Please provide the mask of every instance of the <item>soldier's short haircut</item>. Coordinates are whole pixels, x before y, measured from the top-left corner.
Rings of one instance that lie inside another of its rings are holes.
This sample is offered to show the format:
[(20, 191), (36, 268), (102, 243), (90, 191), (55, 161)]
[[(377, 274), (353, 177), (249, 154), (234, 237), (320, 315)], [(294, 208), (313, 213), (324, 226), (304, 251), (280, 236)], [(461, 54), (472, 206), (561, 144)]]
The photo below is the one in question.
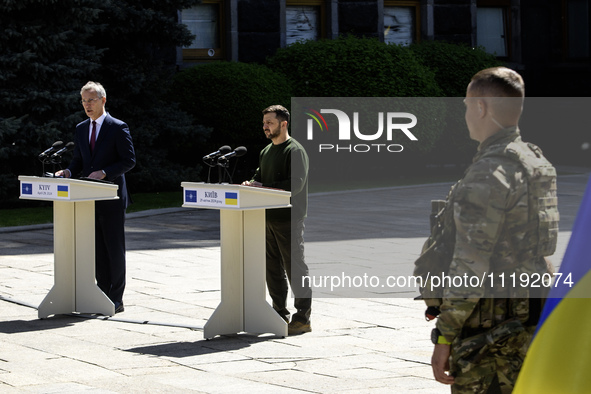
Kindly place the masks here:
[(485, 68), (474, 75), (468, 88), (473, 97), (478, 97), (487, 98), (490, 103), (495, 109), (497, 120), (506, 123), (507, 119), (511, 123), (515, 118), (519, 118), (522, 113), (525, 93), (524, 82), (521, 76), (515, 71), (505, 67)]
[(273, 105), (268, 107), (262, 111), (263, 115), (267, 114), (268, 113), (275, 113), (277, 118), (281, 121), (287, 121), (289, 125), (290, 119), (290, 114), (288, 110), (284, 107), (280, 105)]
[(504, 67), (495, 67), (482, 70), (475, 74), (471, 79), (470, 90), (474, 92), (476, 96), (483, 97), (519, 97), (523, 98), (525, 94), (524, 82), (521, 76), (514, 70)]

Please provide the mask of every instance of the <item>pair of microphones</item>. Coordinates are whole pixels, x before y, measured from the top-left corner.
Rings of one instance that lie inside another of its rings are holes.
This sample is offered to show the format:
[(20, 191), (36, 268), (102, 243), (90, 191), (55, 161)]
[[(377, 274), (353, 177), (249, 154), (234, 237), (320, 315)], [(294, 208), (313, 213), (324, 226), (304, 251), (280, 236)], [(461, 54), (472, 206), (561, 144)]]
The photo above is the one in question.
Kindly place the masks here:
[(221, 147), (216, 151), (211, 153), (203, 157), (204, 162), (217, 160), (217, 164), (221, 165), (225, 165), (232, 157), (238, 157), (242, 156), (246, 154), (247, 150), (244, 146), (240, 146), (233, 150), (233, 152), (231, 146), (225, 145)]
[(50, 161), (54, 161), (58, 159), (61, 159), (62, 155), (74, 149), (75, 145), (74, 142), (69, 142), (65, 144), (61, 141), (56, 141), (51, 147), (39, 154), (38, 158), (43, 162)]

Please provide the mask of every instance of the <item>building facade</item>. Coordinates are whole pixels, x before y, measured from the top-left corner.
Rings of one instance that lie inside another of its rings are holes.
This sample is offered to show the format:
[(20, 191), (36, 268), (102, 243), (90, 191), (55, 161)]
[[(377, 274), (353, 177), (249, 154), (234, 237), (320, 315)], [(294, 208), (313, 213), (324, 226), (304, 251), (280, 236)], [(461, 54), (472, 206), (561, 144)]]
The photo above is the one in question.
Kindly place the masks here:
[(202, 4), (179, 12), (179, 19), (197, 36), (192, 45), (177, 51), (177, 63), (182, 67), (218, 60), (250, 62), (262, 62), (277, 50), (299, 40), (334, 39), (341, 35), (352, 34), (359, 36), (374, 37), (384, 42), (404, 45), (425, 40), (442, 40), (483, 47), (511, 67), (521, 72), (527, 80), (529, 96), (587, 96), (591, 87), (590, 46), (590, 0), (203, 0)]

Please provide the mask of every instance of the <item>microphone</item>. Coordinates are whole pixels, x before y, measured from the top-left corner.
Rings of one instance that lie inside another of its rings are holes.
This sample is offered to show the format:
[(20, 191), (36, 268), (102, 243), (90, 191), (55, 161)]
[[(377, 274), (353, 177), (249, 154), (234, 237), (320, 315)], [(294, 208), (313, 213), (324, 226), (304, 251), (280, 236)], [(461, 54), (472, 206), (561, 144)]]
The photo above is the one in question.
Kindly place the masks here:
[(218, 151), (211, 153), (203, 157), (203, 160), (208, 160), (216, 158), (221, 155), (223, 155), (231, 151), (231, 147), (227, 145), (224, 145), (218, 149)]
[(218, 158), (218, 162), (223, 162), (233, 157), (238, 157), (242, 156), (246, 154), (247, 150), (244, 146), (238, 146), (234, 151), (221, 156)]
[(57, 141), (53, 143), (53, 145), (49, 148), (47, 149), (43, 152), (38, 155), (39, 159), (42, 159), (48, 156), (52, 153), (60, 149), (64, 145), (62, 141)]
[(65, 153), (74, 149), (75, 145), (75, 143), (73, 142), (68, 142), (65, 146), (56, 152), (51, 156), (51, 160), (52, 159), (62, 158), (60, 157)]

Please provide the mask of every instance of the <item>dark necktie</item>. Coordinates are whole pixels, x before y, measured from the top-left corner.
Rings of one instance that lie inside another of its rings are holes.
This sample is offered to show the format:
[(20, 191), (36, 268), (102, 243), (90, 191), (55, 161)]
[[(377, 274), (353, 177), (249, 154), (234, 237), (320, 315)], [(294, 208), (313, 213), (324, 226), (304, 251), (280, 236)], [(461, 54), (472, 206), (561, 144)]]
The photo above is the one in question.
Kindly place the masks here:
[(94, 121), (92, 121), (92, 131), (90, 141), (90, 146), (91, 154), (94, 150), (96, 139), (96, 122)]

